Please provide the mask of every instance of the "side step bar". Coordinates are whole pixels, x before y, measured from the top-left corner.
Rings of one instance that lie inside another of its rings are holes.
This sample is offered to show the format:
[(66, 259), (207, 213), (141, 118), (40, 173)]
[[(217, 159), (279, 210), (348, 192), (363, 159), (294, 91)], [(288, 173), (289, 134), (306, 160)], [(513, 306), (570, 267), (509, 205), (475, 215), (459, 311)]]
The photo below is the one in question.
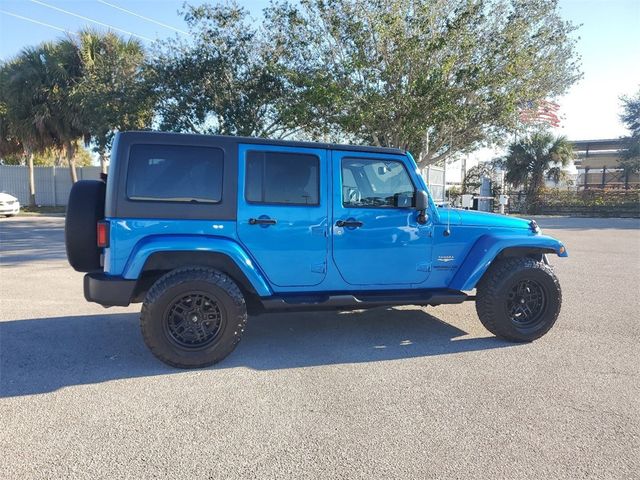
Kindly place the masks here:
[(265, 311), (272, 312), (284, 311), (365, 309), (386, 306), (409, 305), (416, 305), (420, 306), (461, 303), (476, 298), (455, 290), (420, 290), (409, 293), (405, 292), (367, 292), (347, 294), (292, 294), (269, 297), (260, 299)]

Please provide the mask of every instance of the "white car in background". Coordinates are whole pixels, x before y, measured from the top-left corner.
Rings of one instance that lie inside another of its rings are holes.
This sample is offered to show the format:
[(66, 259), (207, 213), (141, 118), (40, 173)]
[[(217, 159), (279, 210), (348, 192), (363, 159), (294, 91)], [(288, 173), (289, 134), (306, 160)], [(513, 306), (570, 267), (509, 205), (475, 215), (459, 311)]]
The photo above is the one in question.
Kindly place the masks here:
[(20, 210), (20, 204), (17, 198), (9, 194), (4, 192), (0, 192), (0, 215), (12, 216), (18, 214)]

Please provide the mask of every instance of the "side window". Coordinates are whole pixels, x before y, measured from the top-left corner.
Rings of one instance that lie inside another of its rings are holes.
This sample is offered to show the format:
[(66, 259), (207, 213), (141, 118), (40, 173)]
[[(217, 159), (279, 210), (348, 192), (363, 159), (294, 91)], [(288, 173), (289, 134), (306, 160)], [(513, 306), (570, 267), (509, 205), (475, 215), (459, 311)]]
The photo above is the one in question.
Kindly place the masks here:
[(319, 158), (314, 155), (283, 152), (261, 151), (248, 151), (246, 161), (245, 198), (249, 202), (256, 203), (302, 205), (319, 205)]
[(189, 146), (136, 144), (130, 148), (126, 187), (127, 197), (132, 200), (176, 202), (194, 202), (217, 203), (222, 200), (223, 168), (223, 151), (217, 148)]
[(374, 207), (379, 208), (404, 206), (408, 207), (412, 205), (415, 188), (403, 164), (398, 161), (355, 158), (345, 158), (342, 162), (342, 198), (344, 207)]

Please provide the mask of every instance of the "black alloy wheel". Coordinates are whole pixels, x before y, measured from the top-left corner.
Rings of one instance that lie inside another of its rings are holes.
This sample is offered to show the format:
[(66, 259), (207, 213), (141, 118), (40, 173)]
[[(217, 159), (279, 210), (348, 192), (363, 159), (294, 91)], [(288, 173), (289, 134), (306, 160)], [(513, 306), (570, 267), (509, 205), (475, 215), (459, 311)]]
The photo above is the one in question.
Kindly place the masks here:
[(194, 350), (204, 348), (213, 343), (222, 330), (223, 324), (226, 320), (226, 315), (216, 300), (204, 292), (193, 292), (185, 295), (181, 295), (168, 305), (165, 315), (165, 331), (171, 341), (181, 347)]
[(546, 309), (546, 297), (544, 289), (540, 283), (530, 279), (525, 279), (518, 282), (513, 286), (507, 295), (507, 310), (512, 323), (518, 328), (523, 329), (534, 328), (540, 321), (543, 316)]

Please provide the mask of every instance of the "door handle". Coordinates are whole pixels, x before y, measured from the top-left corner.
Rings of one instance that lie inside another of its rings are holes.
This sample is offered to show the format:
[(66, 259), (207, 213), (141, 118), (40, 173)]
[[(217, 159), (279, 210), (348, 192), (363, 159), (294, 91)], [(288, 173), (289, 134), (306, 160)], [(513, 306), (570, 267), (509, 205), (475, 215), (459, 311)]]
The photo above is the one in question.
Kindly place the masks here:
[(278, 222), (277, 221), (276, 219), (266, 218), (249, 218), (248, 223), (251, 225), (274, 225)]
[(358, 228), (364, 226), (363, 222), (355, 220), (356, 219), (350, 219), (348, 220), (339, 220), (336, 222), (336, 226), (341, 227), (345, 227)]

